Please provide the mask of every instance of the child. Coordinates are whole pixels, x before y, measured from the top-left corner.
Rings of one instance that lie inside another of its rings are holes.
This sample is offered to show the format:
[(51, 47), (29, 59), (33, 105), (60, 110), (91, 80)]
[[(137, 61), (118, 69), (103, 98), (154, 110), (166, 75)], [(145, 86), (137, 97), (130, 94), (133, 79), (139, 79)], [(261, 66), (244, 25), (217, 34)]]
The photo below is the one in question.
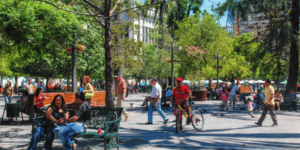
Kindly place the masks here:
[(248, 101), (247, 104), (248, 108), (248, 112), (249, 112), (251, 117), (254, 118), (256, 117), (254, 116), (253, 115), (253, 111), (252, 113), (253, 109), (252, 103), (250, 98), (248, 98), (247, 101)]
[(297, 111), (297, 104), (296, 100), (297, 96), (296, 95), (295, 90), (292, 90), (291, 94), (290, 95), (291, 98), (290, 103), (290, 109), (295, 110), (293, 111)]
[(223, 90), (221, 94), (222, 98), (222, 104), (220, 108), (220, 111), (223, 110), (225, 111), (225, 107), (226, 107), (226, 111), (228, 111), (227, 101), (229, 96), (229, 94), (226, 88), (227, 87), (223, 87)]

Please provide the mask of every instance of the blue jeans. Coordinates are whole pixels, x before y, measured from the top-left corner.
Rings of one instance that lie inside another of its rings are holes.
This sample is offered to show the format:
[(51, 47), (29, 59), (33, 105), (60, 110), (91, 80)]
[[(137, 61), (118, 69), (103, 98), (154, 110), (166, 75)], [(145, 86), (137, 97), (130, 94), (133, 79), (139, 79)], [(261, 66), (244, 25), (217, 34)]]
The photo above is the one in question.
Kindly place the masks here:
[[(152, 124), (153, 120), (153, 111), (155, 108), (155, 103), (154, 105), (151, 101), (150, 104), (148, 108), (148, 122), (151, 122)], [(159, 114), (163, 119), (163, 120), (167, 120), (167, 118), (163, 111), (161, 109), (161, 99), (159, 99), (158, 104), (158, 106), (156, 108)]]
[(11, 98), (12, 100), (11, 96), (9, 96), (5, 95), (4, 100), (5, 98), (5, 104), (11, 104)]
[(72, 150), (72, 143), (76, 142), (74, 138), (70, 138), (70, 136), (80, 133), (84, 133), (85, 131), (85, 125), (83, 123), (75, 122), (73, 123), (69, 123), (65, 126), (60, 126), (54, 129), (53, 131), (55, 135), (59, 137), (62, 143), (66, 150)]
[(45, 128), (47, 127), (39, 127), (41, 126), (37, 127), (33, 135), (27, 150), (35, 150), (37, 144), (40, 140), (46, 129), (46, 137), (47, 135), (44, 147), (44, 149), (49, 150), (53, 149), (52, 148), (52, 144), (55, 136), (53, 132), (52, 132), (54, 128), (55, 127), (51, 127)]

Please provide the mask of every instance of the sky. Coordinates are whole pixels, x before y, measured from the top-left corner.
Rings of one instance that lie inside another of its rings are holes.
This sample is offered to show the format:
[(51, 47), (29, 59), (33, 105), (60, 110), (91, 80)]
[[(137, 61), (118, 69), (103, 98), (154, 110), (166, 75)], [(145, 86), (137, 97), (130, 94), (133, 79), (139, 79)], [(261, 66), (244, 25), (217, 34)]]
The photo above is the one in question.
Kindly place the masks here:
[[(221, 4), (227, 1), (225, 0), (204, 0), (203, 4), (201, 8), (201, 11), (206, 10), (211, 14), (213, 14), (213, 13), (211, 10), (213, 4), (215, 8), (220, 1)], [(227, 16), (225, 16), (220, 19), (221, 26), (226, 26)]]

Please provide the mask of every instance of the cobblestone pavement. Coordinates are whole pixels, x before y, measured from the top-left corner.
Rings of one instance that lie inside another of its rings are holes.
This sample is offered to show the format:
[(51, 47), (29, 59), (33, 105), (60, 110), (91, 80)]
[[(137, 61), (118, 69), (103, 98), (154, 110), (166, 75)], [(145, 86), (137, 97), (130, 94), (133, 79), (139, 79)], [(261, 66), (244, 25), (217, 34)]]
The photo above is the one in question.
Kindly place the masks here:
[[(191, 125), (184, 125), (184, 130), (179, 133), (175, 134), (175, 124), (171, 121), (175, 119), (172, 109), (164, 111), (169, 119), (168, 125), (164, 125), (162, 119), (155, 110), (154, 113), (154, 125), (144, 125), (147, 120), (147, 111), (142, 110), (141, 105), (143, 99), (142, 95), (149, 95), (147, 94), (133, 94), (126, 98), (124, 105), (130, 114), (130, 116), (127, 122), (123, 121), (121, 122), (119, 134), (121, 141), (128, 139), (138, 139), (147, 141), (151, 144), (140, 147), (121, 147), (121, 149), (155, 150), (172, 149), (299, 149), (300, 127), (297, 125), (300, 124), (299, 118), (300, 114), (295, 112), (288, 112), (284, 111), (276, 112), (279, 125), (278, 127), (271, 127), (272, 121), (268, 114), (262, 127), (255, 126), (254, 124), (259, 118), (261, 113), (256, 111), (253, 114), (257, 117), (253, 119), (250, 117), (248, 111), (236, 109), (225, 112), (218, 111), (221, 101), (216, 100), (212, 101), (207, 101), (195, 102), (195, 106), (208, 111), (208, 112), (204, 114), (205, 121), (204, 130), (200, 132), (196, 132)], [(0, 148), (5, 150), (26, 149), (31, 137), (31, 124), (19, 125), (0, 125)], [(53, 145), (53, 150), (59, 150), (63, 149), (59, 139), (55, 138)], [(97, 146), (80, 147), (77, 149), (103, 149), (103, 147), (99, 147)], [(0, 100), (0, 112), (3, 112), (4, 99), (1, 95)], [(43, 142), (39, 142), (37, 149), (42, 150)], [(13, 102), (21, 98), (19, 96), (15, 96)], [(134, 103), (132, 108), (130, 108), (130, 103)], [(241, 104), (237, 104), (237, 108), (241, 106)], [(225, 115), (221, 117), (220, 112)], [(24, 120), (28, 120), (27, 115)], [(213, 115), (214, 112), (218, 115)]]

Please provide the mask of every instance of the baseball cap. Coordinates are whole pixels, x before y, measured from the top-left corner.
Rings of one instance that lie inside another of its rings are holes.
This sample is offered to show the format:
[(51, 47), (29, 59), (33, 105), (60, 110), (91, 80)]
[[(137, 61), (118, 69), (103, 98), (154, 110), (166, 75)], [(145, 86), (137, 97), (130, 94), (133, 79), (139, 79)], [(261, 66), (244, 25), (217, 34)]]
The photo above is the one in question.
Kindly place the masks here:
[(176, 82), (177, 81), (183, 81), (183, 79), (181, 78), (177, 78)]
[(117, 77), (121, 76), (122, 75), (118, 73), (114, 76)]

